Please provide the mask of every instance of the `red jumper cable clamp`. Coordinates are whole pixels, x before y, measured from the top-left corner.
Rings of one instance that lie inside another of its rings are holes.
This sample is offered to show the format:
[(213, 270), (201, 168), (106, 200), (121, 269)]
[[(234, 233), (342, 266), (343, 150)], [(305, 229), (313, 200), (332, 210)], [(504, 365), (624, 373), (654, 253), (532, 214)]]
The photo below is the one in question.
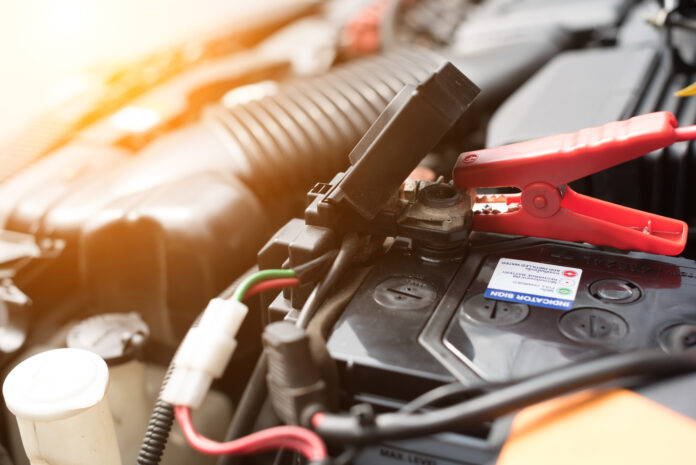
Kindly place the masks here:
[(678, 142), (696, 139), (696, 126), (679, 128), (676, 118), (669, 112), (655, 112), (567, 134), (561, 134), (514, 144), (464, 153), (459, 156), (453, 172), (454, 183), (460, 188), (515, 187), (521, 190), (521, 194), (507, 197), (507, 205), (520, 204), (517, 209), (510, 208), (505, 214), (474, 214), (473, 230), (582, 242), (622, 249), (669, 255), (680, 254), (685, 246), (688, 228), (685, 222), (613, 204), (577, 193), (568, 187), (567, 183)]

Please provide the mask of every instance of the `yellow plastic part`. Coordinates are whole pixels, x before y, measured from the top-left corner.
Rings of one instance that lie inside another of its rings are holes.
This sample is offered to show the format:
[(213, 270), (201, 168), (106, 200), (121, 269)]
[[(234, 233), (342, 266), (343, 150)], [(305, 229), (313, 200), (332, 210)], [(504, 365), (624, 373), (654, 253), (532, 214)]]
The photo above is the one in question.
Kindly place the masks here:
[(677, 97), (685, 97), (692, 96), (696, 95), (696, 82), (678, 91), (673, 94)]

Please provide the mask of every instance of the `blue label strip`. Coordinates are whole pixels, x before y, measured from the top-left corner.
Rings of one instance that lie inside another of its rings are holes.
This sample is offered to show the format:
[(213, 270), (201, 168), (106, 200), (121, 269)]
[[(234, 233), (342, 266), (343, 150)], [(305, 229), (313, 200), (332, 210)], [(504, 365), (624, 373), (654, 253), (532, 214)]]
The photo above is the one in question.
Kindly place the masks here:
[(487, 288), (484, 296), (488, 298), (518, 303), (523, 303), (534, 306), (564, 310), (571, 310), (573, 305), (573, 300), (554, 298), (510, 291), (495, 289), (491, 288)]

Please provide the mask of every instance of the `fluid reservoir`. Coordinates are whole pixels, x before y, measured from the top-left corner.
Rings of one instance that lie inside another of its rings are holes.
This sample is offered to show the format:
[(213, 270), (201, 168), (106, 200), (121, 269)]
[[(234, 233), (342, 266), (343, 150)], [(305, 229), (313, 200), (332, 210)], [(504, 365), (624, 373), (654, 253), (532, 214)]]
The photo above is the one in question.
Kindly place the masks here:
[[(66, 337), (67, 347), (89, 350), (105, 360), (109, 370), (109, 384), (106, 395), (112, 414), (123, 464), (135, 463), (166, 367), (144, 362), (141, 356), (142, 349), (149, 339), (149, 329), (137, 312), (102, 314), (83, 320), (71, 328)], [(229, 399), (223, 393), (211, 391), (194, 418), (194, 425), (202, 434), (221, 440), (231, 417), (231, 407)], [(212, 465), (218, 459), (214, 456), (203, 456), (190, 447), (175, 422), (162, 462), (171, 465), (187, 465), (193, 463), (201, 465)]]
[(107, 397), (113, 417), (115, 429), (120, 448), (120, 453), (124, 463), (135, 463), (152, 407), (152, 401), (147, 394), (145, 376), (146, 366), (140, 359), (141, 350), (148, 338), (149, 328), (136, 312), (130, 313), (114, 313), (95, 316), (84, 320), (73, 327), (67, 335), (66, 342), (68, 347), (88, 350), (100, 356), (108, 364), (109, 384), (107, 391)]
[(107, 365), (100, 356), (88, 351), (79, 349), (65, 348), (40, 353), (21, 362), (7, 376), (3, 386), (3, 395), (8, 409), (16, 416), (24, 449), (32, 465), (117, 465), (121, 464), (119, 449), (106, 393), (109, 377)]

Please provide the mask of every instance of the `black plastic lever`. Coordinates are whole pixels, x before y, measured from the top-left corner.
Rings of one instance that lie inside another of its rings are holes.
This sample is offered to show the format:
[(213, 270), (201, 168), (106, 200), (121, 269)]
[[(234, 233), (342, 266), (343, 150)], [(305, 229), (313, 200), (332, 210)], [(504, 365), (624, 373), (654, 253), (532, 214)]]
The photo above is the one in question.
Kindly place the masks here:
[(423, 158), (442, 138), (467, 109), (481, 90), (453, 65), (447, 61), (424, 82), (417, 87), (407, 86), (401, 90), (383, 111), (350, 153), (351, 166), (335, 188), (327, 195), (326, 201), (332, 204), (347, 204), (365, 219), (373, 219), (387, 204), (402, 183)]

